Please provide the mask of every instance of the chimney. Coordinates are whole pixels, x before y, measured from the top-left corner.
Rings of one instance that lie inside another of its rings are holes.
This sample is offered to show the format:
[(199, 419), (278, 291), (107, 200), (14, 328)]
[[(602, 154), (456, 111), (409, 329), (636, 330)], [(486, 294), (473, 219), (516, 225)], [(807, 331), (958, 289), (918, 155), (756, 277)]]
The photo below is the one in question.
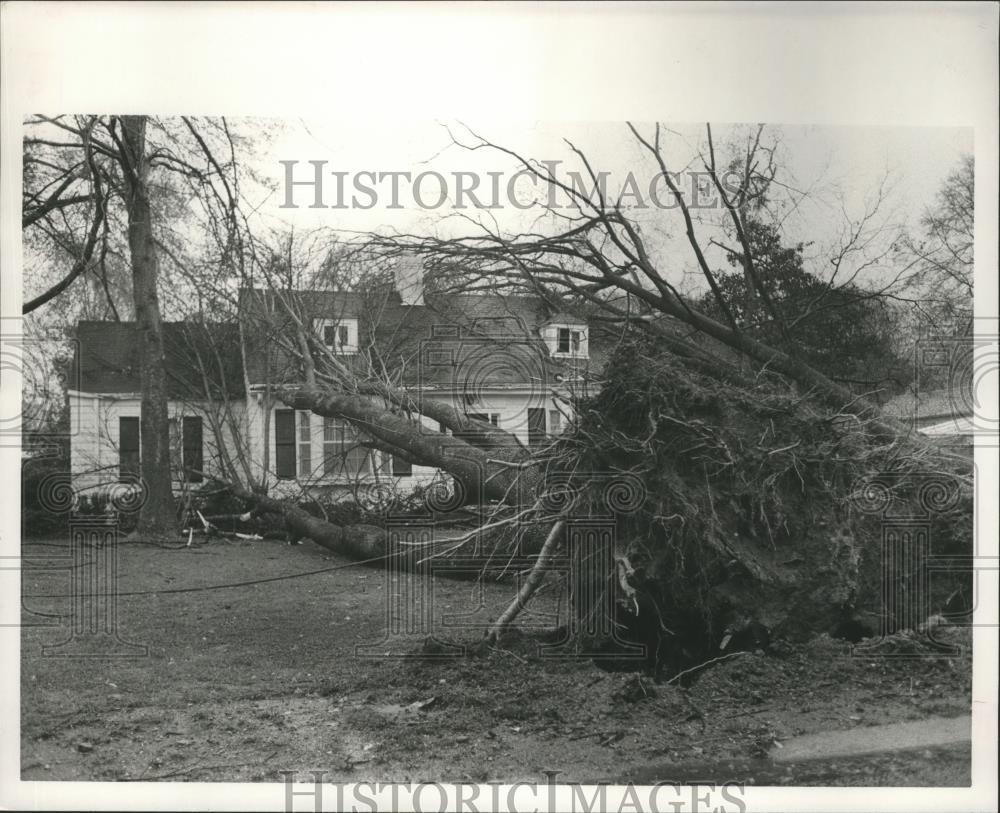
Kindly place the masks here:
[(394, 268), (395, 284), (404, 305), (423, 305), (423, 265), (419, 258), (404, 256), (398, 258)]

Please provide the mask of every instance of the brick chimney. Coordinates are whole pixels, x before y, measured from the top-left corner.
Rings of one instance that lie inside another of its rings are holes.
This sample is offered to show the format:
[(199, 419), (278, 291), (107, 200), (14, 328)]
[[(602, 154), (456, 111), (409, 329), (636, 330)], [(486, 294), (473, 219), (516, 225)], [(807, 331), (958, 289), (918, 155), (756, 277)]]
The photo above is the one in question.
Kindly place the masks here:
[(423, 264), (417, 257), (403, 256), (397, 259), (394, 269), (395, 284), (404, 305), (423, 305)]

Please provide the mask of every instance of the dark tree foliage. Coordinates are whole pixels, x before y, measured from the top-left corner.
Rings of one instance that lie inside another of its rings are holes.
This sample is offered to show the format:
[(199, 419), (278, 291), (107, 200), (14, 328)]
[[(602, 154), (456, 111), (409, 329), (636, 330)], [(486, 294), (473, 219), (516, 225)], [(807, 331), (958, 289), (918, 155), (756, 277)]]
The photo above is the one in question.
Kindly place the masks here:
[[(895, 345), (896, 312), (884, 298), (870, 295), (850, 283), (825, 282), (805, 269), (804, 244), (784, 245), (776, 227), (756, 220), (748, 220), (746, 226), (747, 237), (755, 260), (756, 272), (772, 303), (774, 313), (770, 312), (743, 272), (743, 255), (737, 251), (729, 252), (728, 261), (737, 271), (719, 276), (718, 286), (739, 328), (749, 332), (756, 338), (803, 360), (836, 381), (850, 385), (861, 393), (881, 388), (898, 391), (909, 381), (911, 364), (898, 356)], [(715, 318), (724, 318), (715, 297), (707, 293), (700, 305)]]

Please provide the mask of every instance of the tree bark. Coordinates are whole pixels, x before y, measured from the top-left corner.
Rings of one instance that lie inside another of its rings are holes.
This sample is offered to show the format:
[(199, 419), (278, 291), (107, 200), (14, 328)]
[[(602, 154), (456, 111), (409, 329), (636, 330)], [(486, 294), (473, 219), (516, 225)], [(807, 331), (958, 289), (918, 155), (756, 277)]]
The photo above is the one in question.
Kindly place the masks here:
[(254, 504), (259, 510), (283, 516), (289, 529), (303, 537), (307, 537), (328, 550), (355, 559), (368, 560), (382, 558), (385, 554), (385, 529), (375, 526), (362, 524), (347, 526), (339, 526), (315, 517), (292, 503), (249, 492), (232, 484), (234, 493)]
[(145, 143), (147, 119), (143, 116), (125, 116), (120, 119), (122, 125), (121, 160), (125, 182), (125, 198), (128, 220), (128, 235), (141, 371), (140, 464), (145, 497), (135, 535), (142, 538), (176, 537), (178, 531), (171, 482), (167, 383), (166, 379), (163, 336), (157, 287), (158, 261), (153, 232), (148, 183), (149, 166)]
[(492, 625), (487, 634), (487, 640), (492, 643), (498, 642), (527, 604), (530, 599), (541, 585), (550, 563), (561, 539), (566, 525), (565, 520), (561, 519), (553, 524), (539, 554), (535, 564), (515, 598), (511, 603)]
[(283, 402), (294, 409), (307, 410), (320, 415), (345, 419), (372, 437), (380, 446), (398, 449), (409, 458), (423, 465), (441, 469), (452, 475), (464, 493), (464, 503), (495, 501), (517, 506), (529, 501), (540, 480), (540, 468), (531, 461), (530, 454), (522, 447), (507, 446), (486, 450), (472, 445), (459, 438), (435, 432), (363, 396), (306, 386), (281, 391), (279, 396)]

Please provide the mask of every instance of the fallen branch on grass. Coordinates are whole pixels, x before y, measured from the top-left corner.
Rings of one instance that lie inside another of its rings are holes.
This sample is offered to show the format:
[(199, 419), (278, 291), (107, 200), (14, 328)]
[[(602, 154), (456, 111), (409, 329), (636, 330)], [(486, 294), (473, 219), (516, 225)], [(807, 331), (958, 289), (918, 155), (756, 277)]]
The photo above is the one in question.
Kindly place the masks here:
[(489, 629), (486, 637), (488, 642), (492, 644), (498, 642), (506, 630), (513, 622), (541, 584), (562, 534), (566, 521), (561, 519), (553, 524), (532, 569), (515, 598), (507, 608)]
[(680, 672), (667, 681), (668, 685), (673, 684), (685, 675), (701, 670), (715, 663), (739, 656), (749, 654), (747, 651), (738, 651), (714, 658)]

